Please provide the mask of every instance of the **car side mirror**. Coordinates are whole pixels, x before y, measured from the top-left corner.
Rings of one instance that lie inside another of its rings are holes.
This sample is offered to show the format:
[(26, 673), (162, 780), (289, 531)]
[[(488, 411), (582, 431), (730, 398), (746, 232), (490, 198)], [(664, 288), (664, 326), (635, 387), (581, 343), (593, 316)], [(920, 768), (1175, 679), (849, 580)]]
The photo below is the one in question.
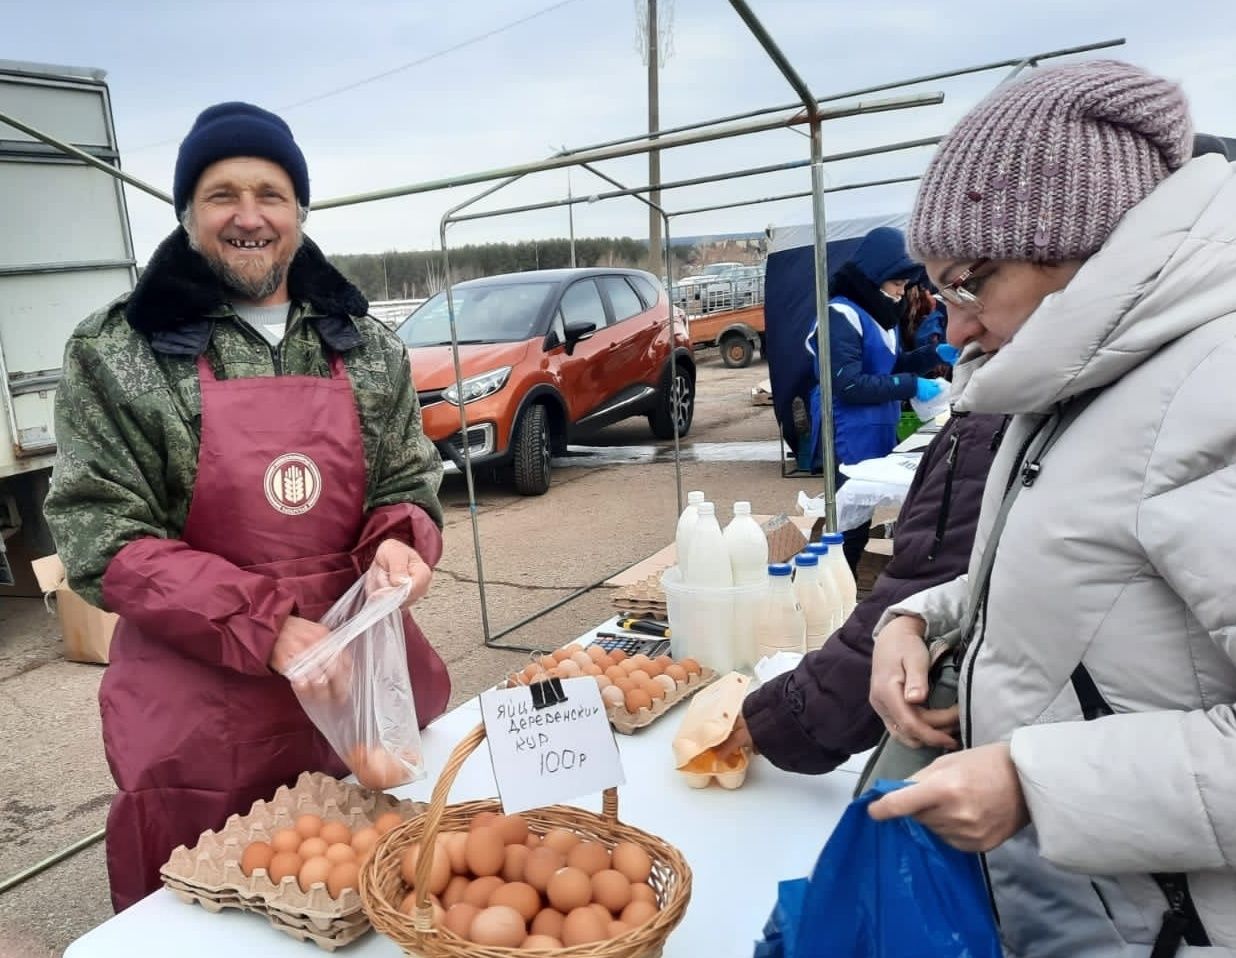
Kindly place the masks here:
[(596, 331), (596, 324), (591, 322), (573, 322), (565, 324), (564, 330), (565, 334), (565, 348), (568, 355), (572, 354), (576, 344), (592, 337)]

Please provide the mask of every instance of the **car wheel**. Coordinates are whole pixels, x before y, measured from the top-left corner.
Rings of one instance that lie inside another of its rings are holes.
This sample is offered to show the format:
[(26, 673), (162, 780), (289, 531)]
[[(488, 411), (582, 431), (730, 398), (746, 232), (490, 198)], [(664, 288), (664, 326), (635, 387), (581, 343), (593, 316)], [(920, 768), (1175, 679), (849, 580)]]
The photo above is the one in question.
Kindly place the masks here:
[(529, 407), (524, 413), (516, 427), (513, 449), (513, 472), (516, 491), (523, 495), (543, 495), (550, 487), (551, 463), (551, 437), (547, 412), (544, 405), (537, 404)]
[(694, 382), (690, 372), (685, 366), (675, 364), (672, 386), (662, 389), (656, 410), (649, 415), (650, 428), (656, 438), (664, 440), (674, 439), (675, 417), (677, 420), (679, 437), (683, 438), (688, 434), (693, 419), (694, 403)]
[(751, 342), (743, 335), (739, 333), (729, 333), (721, 340), (720, 347), (721, 358), (725, 366), (729, 368), (744, 368), (751, 364), (754, 353), (754, 348)]

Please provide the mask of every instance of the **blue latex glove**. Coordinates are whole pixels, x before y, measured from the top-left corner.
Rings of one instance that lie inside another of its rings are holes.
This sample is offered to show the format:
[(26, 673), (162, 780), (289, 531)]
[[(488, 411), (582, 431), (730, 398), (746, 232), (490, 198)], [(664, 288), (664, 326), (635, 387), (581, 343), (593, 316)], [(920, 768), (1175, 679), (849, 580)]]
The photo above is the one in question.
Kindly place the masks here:
[(950, 365), (954, 365), (959, 357), (960, 353), (959, 349), (947, 343), (941, 343), (936, 346), (936, 353), (943, 361)]
[(935, 398), (944, 391), (944, 387), (936, 381), (919, 377), (917, 378), (916, 393), (916, 399), (920, 402), (928, 402)]

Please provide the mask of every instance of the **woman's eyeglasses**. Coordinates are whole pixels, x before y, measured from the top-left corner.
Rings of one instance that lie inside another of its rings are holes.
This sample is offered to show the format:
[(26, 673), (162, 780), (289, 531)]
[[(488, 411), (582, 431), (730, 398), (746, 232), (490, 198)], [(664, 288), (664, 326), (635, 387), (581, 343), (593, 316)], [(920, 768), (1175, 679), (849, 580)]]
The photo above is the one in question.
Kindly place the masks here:
[(951, 304), (963, 307), (981, 309), (983, 304), (976, 293), (984, 280), (991, 274), (976, 276), (976, 272), (989, 263), (989, 259), (984, 258), (975, 261), (950, 282), (938, 288), (940, 296)]

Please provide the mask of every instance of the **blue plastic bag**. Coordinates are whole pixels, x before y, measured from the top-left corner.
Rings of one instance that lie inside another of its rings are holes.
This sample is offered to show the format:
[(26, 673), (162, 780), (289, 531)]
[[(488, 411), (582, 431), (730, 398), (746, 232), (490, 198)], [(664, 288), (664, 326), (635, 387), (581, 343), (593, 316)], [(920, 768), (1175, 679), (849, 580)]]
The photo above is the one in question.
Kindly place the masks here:
[(910, 817), (883, 822), (871, 819), (866, 808), (880, 796), (909, 783), (880, 781), (850, 804), (822, 852), (802, 894), (795, 888), (790, 896), (795, 907), (787, 910), (785, 894), (794, 883), (782, 882), (775, 916), (779, 950), (765, 952), (778, 958), (1001, 958), (1002, 953), (978, 856), (953, 849)]

